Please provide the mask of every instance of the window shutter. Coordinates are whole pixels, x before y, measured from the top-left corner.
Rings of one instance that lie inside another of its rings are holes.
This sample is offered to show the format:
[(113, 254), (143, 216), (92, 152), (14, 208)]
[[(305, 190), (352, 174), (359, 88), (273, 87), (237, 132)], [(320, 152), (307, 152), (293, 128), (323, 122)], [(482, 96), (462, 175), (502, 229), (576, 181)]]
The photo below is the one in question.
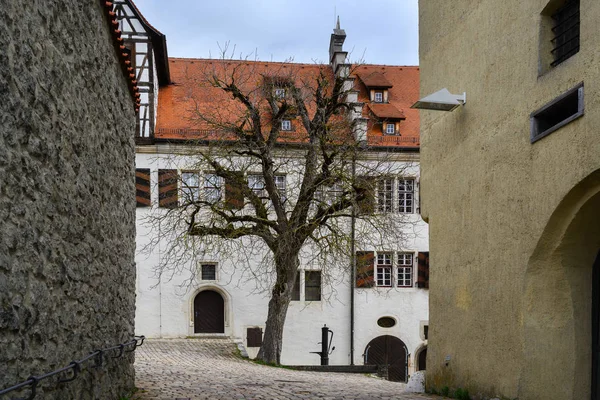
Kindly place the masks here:
[(429, 288), (429, 252), (418, 252), (418, 270), (417, 287), (422, 288)]
[(150, 188), (150, 169), (136, 169), (135, 177), (136, 187), (136, 207), (146, 207), (151, 205)]
[(356, 254), (356, 287), (363, 288), (369, 288), (375, 286), (374, 274), (374, 252), (358, 251)]
[(294, 301), (299, 301), (300, 299), (300, 272), (298, 271), (296, 275), (296, 277), (292, 293), (292, 297), (291, 300)]
[(372, 178), (366, 177), (357, 177), (356, 182), (356, 186), (359, 193), (364, 190), (364, 198), (358, 201), (357, 205), (359, 214), (372, 214), (375, 209), (375, 196), (373, 183), (374, 179)]
[(262, 329), (258, 327), (253, 327), (255, 328), (247, 328), (247, 347), (260, 347), (262, 344)]
[(242, 190), (243, 180), (243, 175), (240, 173), (236, 173), (236, 178), (231, 178), (225, 179), (225, 204), (227, 208), (232, 209), (236, 209), (238, 210), (244, 208), (244, 198)]
[(158, 173), (159, 187), (159, 207), (170, 208), (176, 208), (178, 204), (177, 176), (177, 170), (167, 169), (159, 169)]

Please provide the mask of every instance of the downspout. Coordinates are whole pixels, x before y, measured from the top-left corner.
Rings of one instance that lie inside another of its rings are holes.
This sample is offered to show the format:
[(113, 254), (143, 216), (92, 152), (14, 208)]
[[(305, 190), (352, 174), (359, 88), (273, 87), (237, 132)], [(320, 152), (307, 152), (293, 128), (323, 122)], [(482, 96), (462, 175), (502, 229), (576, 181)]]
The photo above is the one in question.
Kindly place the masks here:
[[(354, 365), (354, 328), (355, 288), (356, 259), (355, 242), (356, 204), (356, 200), (355, 197), (352, 203), (351, 218), (351, 236), (350, 240), (351, 260), (350, 289), (351, 290), (350, 295), (350, 365)], [(355, 182), (356, 168), (356, 154), (353, 154), (352, 161), (352, 182)]]

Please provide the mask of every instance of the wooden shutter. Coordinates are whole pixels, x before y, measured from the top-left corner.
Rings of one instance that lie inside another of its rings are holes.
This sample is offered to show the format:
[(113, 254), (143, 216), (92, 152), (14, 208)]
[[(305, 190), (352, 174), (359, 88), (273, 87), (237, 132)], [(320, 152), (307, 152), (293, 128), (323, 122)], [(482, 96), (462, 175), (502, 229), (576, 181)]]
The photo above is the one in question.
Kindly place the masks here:
[(150, 188), (150, 169), (136, 169), (135, 177), (136, 187), (136, 207), (146, 207), (151, 205)]
[(244, 183), (242, 173), (237, 173), (235, 178), (231, 178), (225, 179), (225, 204), (227, 208), (232, 209), (242, 209), (244, 206), (244, 198), (243, 194), (242, 187)]
[(159, 187), (159, 207), (170, 208), (176, 208), (178, 205), (177, 170), (167, 169), (159, 169), (158, 173)]
[(296, 275), (296, 277), (292, 293), (292, 297), (291, 300), (294, 301), (299, 301), (300, 299), (300, 272), (298, 271)]
[(262, 344), (262, 329), (258, 327), (254, 327), (252, 328), (247, 328), (247, 347), (260, 347)]
[(369, 177), (357, 177), (356, 182), (356, 186), (360, 196), (362, 191), (364, 193), (362, 199), (357, 202), (358, 210), (359, 214), (371, 214), (375, 211), (375, 206), (374, 179)]
[(374, 274), (374, 252), (370, 251), (357, 251), (356, 254), (356, 287), (363, 288), (369, 288), (375, 286)]
[(417, 287), (422, 288), (429, 288), (429, 252), (418, 252), (418, 270)]

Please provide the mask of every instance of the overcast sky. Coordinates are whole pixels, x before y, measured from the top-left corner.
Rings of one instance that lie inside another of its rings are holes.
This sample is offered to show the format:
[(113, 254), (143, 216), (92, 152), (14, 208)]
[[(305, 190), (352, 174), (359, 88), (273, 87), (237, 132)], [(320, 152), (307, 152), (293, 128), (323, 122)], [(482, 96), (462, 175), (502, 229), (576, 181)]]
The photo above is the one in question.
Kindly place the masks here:
[(408, 65), (418, 65), (418, 15), (417, 0), (197, 0), (133, 0), (150, 23), (167, 36), (169, 57), (216, 58), (219, 54), (219, 47), (230, 41), (230, 50), (235, 45), (237, 59), (240, 55), (254, 59), (257, 51), (259, 61), (285, 61), (291, 58), (296, 62), (327, 62), (329, 41), (335, 21), (335, 12), (340, 16), (341, 26), (348, 35), (343, 49), (350, 52), (351, 62), (361, 59), (368, 64)]

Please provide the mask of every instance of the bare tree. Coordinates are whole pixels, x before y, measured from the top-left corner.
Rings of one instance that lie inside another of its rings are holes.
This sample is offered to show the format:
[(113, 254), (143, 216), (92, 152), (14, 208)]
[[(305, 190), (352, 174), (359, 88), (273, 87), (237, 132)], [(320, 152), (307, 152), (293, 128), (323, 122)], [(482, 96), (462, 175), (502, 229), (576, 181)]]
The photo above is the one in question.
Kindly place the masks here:
[[(361, 219), (362, 238), (375, 233), (381, 242), (399, 243), (401, 239), (400, 219), (372, 213), (376, 207), (373, 189), (375, 174), (399, 174), (404, 167), (385, 162), (386, 156), (363, 157), (367, 147), (354, 139), (352, 119), (347, 117), (353, 110), (346, 97), (350, 88), (346, 76), (335, 76), (329, 66), (278, 65), (230, 60), (205, 63), (201, 74), (191, 74), (187, 83), (200, 86), (215, 99), (209, 108), (190, 91), (189, 104), (194, 104), (194, 120), (198, 128), (188, 131), (188, 138), (196, 140), (194, 144), (181, 149), (177, 157), (184, 158), (188, 168), (212, 171), (205, 178), (202, 191), (196, 190), (201, 184), (182, 178), (183, 195), (177, 207), (153, 214), (151, 223), (162, 228), (157, 240), (168, 238), (169, 247), (161, 261), (160, 271), (181, 272), (177, 268), (193, 254), (219, 253), (219, 257), (235, 258), (237, 264), (247, 269), (250, 277), (269, 284), (270, 298), (263, 342), (258, 354), (258, 359), (279, 365), (284, 324), (302, 255), (321, 260), (322, 265), (339, 265), (348, 272), (351, 267), (354, 218)], [(261, 256), (261, 263), (251, 262)]]

